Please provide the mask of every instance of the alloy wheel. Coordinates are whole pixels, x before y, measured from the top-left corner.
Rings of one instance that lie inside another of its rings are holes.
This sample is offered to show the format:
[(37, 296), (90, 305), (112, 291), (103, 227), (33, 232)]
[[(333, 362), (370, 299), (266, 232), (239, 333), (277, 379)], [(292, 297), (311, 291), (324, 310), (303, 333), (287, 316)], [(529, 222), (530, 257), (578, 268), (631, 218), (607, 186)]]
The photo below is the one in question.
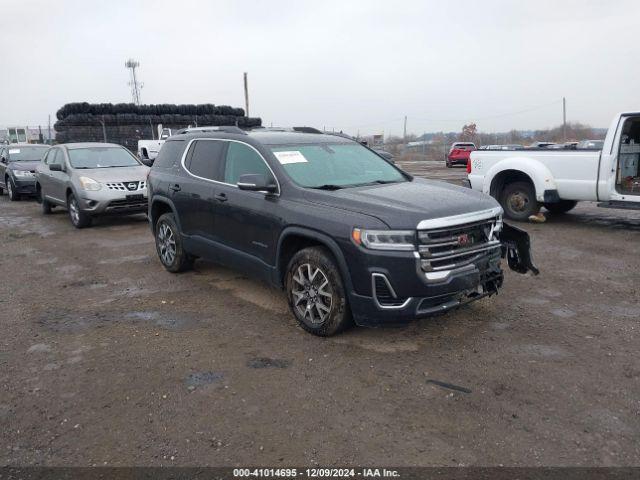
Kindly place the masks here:
[(165, 265), (171, 265), (174, 261), (176, 254), (176, 245), (174, 233), (169, 225), (163, 222), (159, 225), (157, 237), (159, 251), (162, 260)]
[(80, 217), (79, 208), (76, 200), (73, 196), (70, 200), (69, 205), (69, 213), (72, 221), (74, 225), (78, 224), (80, 220)]
[(9, 198), (13, 198), (13, 191), (11, 182), (7, 177), (6, 182), (6, 189), (9, 196)]
[(321, 269), (307, 263), (299, 266), (296, 272), (293, 276), (293, 282), (291, 288), (291, 292), (294, 298), (294, 306), (299, 315), (306, 320), (308, 319), (312, 324), (322, 324), (329, 316), (333, 302), (333, 293), (330, 283), (325, 274)]

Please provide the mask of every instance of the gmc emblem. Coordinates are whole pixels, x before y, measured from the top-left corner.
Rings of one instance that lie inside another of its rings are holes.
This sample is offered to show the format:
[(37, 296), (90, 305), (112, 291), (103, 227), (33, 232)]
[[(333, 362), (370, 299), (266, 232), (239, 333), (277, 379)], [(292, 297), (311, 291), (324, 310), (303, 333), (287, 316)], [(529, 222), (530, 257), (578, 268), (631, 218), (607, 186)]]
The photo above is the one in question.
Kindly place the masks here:
[(467, 234), (462, 234), (457, 236), (457, 245), (461, 247), (464, 247), (472, 244), (473, 243), (473, 239)]

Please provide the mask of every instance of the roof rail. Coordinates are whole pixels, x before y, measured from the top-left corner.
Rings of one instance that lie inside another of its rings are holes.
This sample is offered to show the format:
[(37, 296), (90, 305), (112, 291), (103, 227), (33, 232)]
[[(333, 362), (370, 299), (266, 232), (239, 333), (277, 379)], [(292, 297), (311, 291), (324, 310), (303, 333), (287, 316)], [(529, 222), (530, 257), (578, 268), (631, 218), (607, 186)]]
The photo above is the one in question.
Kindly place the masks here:
[(181, 134), (199, 132), (203, 133), (210, 132), (217, 132), (238, 134), (247, 135), (245, 131), (236, 126), (205, 126), (201, 127), (190, 127), (181, 129), (176, 132), (176, 135)]
[(293, 132), (294, 131), (304, 133), (319, 134), (323, 134), (323, 132), (313, 127), (299, 126), (297, 126), (292, 127)]
[(326, 133), (313, 127), (298, 126), (290, 127), (267, 127), (259, 126), (252, 129), (254, 131), (280, 132), (295, 132), (299, 133), (320, 134)]

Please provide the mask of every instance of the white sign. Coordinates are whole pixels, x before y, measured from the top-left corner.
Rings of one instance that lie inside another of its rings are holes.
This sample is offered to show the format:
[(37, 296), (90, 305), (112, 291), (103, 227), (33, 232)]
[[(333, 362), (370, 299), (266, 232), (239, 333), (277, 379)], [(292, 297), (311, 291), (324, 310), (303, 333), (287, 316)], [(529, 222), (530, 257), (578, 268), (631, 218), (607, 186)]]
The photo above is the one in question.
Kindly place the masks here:
[(20, 149), (9, 149), (9, 154), (18, 154), (20, 153)]
[(308, 161), (303, 155), (300, 151), (282, 151), (278, 152), (274, 152), (274, 154), (279, 161), (282, 165), (297, 163), (307, 163)]

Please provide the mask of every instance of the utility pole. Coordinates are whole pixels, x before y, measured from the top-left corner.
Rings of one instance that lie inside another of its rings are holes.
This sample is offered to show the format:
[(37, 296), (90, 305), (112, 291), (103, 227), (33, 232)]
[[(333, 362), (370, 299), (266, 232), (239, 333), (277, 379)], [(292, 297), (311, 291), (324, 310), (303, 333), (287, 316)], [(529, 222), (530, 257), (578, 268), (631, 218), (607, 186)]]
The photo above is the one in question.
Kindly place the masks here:
[(405, 149), (406, 147), (407, 127), (407, 117), (405, 114), (404, 118), (404, 122), (403, 137), (403, 141), (405, 145)]
[(103, 133), (103, 139), (104, 143), (107, 143), (107, 139), (106, 128), (104, 120), (104, 114), (103, 116), (102, 114), (100, 124), (101, 122)]
[(136, 73), (136, 69), (140, 66), (139, 62), (133, 59), (128, 59), (125, 64), (125, 67), (130, 70), (130, 80), (129, 85), (131, 86), (131, 90), (132, 100), (135, 105), (140, 105), (140, 90), (144, 84), (138, 81)]
[(247, 117), (249, 117), (249, 103), (248, 82), (248, 76), (247, 72), (244, 72), (244, 85), (245, 105), (245, 112)]
[(49, 113), (48, 118), (48, 143), (51, 144), (51, 116)]
[(563, 104), (563, 139), (565, 143), (567, 141), (566, 128), (566, 99), (564, 96), (562, 100)]

